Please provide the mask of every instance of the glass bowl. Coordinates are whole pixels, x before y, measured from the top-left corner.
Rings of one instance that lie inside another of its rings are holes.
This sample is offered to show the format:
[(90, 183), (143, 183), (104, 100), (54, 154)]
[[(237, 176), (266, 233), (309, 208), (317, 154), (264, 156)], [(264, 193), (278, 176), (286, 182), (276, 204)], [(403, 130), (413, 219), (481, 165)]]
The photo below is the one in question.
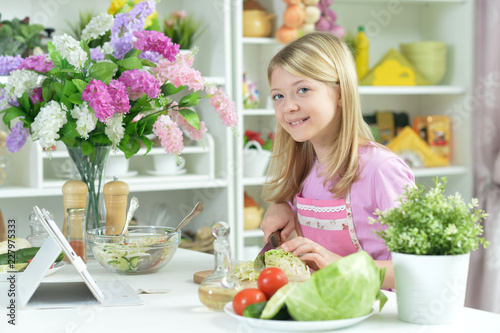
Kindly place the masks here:
[(174, 228), (154, 226), (129, 226), (127, 234), (119, 235), (122, 229), (118, 230), (114, 227), (104, 227), (93, 229), (87, 231), (87, 241), (94, 257), (103, 267), (113, 272), (125, 274), (141, 274), (157, 272), (170, 261), (177, 249), (181, 239), (181, 231), (173, 232)]

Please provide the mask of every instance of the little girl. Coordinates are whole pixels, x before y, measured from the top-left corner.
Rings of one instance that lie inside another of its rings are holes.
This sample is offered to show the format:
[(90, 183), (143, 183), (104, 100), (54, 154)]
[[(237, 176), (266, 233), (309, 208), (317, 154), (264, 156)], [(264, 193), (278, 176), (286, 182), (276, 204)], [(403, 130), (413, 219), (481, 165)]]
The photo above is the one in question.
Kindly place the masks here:
[(407, 185), (414, 186), (414, 177), (410, 168), (396, 155), (384, 147), (374, 142), (370, 129), (364, 121), (361, 113), (355, 66), (350, 50), (341, 40), (327, 33), (316, 32), (308, 34), (286, 46), (274, 56), (268, 67), (268, 79), (278, 124), (272, 158), (264, 194), (265, 199), (274, 203), (267, 211), (261, 224), (265, 243), (273, 231), (281, 230), (281, 240), (287, 240), (295, 228), (301, 236), (288, 240), (280, 245), (286, 251), (298, 255), (314, 269), (322, 268), (344, 256), (363, 250), (371, 255), (378, 266), (387, 268), (383, 288), (395, 288), (391, 257), (382, 239), (372, 232), (378, 225), (368, 223), (377, 208), (383, 210), (397, 205), (396, 199), (401, 195)]

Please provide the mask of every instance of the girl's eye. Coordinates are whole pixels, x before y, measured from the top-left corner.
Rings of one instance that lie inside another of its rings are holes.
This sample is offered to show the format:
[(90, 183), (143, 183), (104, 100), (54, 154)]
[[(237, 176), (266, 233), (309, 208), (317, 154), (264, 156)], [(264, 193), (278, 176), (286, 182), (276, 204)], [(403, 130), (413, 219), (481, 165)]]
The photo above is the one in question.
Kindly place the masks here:
[(307, 93), (309, 90), (309, 88), (301, 88), (297, 91), (300, 93)]
[(274, 99), (272, 100), (276, 100), (275, 101), (280, 99), (283, 98), (283, 95), (279, 94), (275, 94), (272, 98)]

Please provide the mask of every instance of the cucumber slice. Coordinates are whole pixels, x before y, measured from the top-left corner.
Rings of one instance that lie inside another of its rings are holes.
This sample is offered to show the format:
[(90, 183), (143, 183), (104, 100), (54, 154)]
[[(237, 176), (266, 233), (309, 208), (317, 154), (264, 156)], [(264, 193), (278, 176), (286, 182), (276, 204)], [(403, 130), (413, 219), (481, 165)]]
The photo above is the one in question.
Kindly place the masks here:
[(283, 308), (286, 299), (289, 294), (298, 286), (298, 282), (289, 282), (289, 283), (280, 288), (276, 292), (268, 301), (260, 316), (261, 319), (279, 319), (275, 317), (280, 313), (280, 319), (284, 319), (286, 318), (281, 318), (284, 314), (279, 312)]
[(125, 272), (130, 270), (130, 266), (128, 261), (126, 258), (122, 257), (120, 258), (118, 258), (115, 260), (108, 261), (108, 265), (117, 270)]
[(130, 266), (132, 269), (136, 269), (138, 264), (139, 258), (140, 257), (133, 257), (129, 260)]

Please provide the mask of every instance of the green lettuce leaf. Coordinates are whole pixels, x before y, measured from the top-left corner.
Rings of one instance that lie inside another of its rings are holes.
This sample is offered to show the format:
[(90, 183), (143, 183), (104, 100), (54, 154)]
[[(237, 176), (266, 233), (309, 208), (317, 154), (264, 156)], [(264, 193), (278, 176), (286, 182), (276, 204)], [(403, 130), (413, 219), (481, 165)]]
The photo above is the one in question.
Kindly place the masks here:
[(298, 286), (286, 299), (286, 305), (289, 313), (295, 320), (304, 321), (316, 321), (346, 319), (364, 316), (370, 313), (376, 300), (380, 299), (380, 310), (387, 300), (385, 296), (380, 290), (385, 274), (385, 269), (378, 268), (372, 258), (364, 250), (345, 257), (314, 273), (311, 278)]

